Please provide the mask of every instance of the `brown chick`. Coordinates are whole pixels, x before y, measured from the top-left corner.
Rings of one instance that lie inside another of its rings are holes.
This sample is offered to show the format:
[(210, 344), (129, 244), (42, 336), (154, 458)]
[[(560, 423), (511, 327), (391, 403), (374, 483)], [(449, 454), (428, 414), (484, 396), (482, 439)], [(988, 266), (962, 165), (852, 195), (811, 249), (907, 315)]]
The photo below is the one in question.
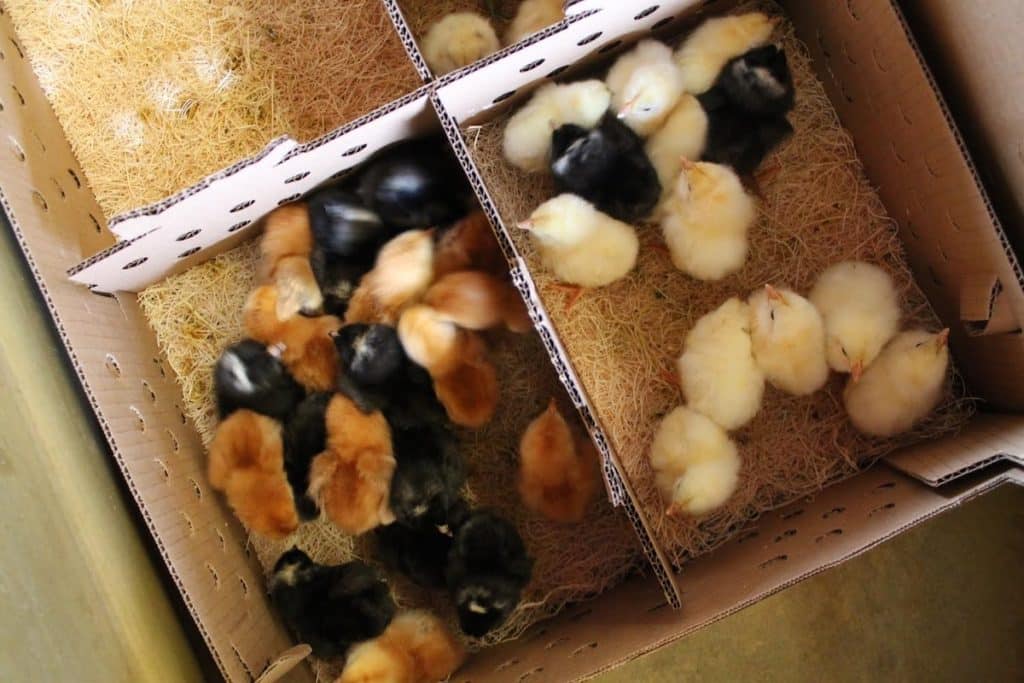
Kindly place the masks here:
[(406, 354), (411, 360), (427, 370), (433, 376), (443, 375), (454, 370), (460, 360), (459, 353), (466, 343), (465, 338), (468, 333), (440, 315), (433, 309), (424, 305), (415, 305), (405, 310), (400, 317), (397, 329), (399, 337)]
[(349, 303), (345, 318), (346, 324), (357, 323), (379, 323), (395, 325), (403, 308), (423, 295), (432, 281), (434, 252), (432, 230), (411, 230), (400, 234), (383, 246), (379, 252), (373, 269), (362, 278)]
[(482, 211), (477, 210), (458, 221), (442, 233), (435, 246), (434, 269), (434, 278), (440, 278), (450, 273), (466, 270), (478, 270), (500, 277), (508, 273), (508, 265), (486, 216)]
[(526, 507), (556, 522), (578, 522), (582, 520), (589, 504), (598, 488), (598, 459), (596, 450), (589, 439), (574, 432), (558, 410), (553, 397), (547, 409), (530, 423), (524, 432), (520, 442), (520, 457), (518, 486), (520, 495)]
[(310, 263), (310, 257), (313, 247), (313, 237), (309, 220), (308, 210), (305, 204), (287, 204), (270, 213), (265, 220), (264, 233), (260, 243), (261, 258), (260, 269), (261, 282), (274, 284), (280, 293), (277, 312), (279, 318), (286, 319), (298, 313), (313, 314), (321, 310), (324, 301)]
[(486, 346), (481, 338), (473, 332), (463, 331), (463, 340), (457, 353), (458, 363), (452, 370), (442, 375), (431, 373), (437, 398), (444, 407), (451, 421), (460, 426), (478, 428), (490, 421), (497, 407), (499, 391), (496, 369), (488, 357)]
[(388, 502), (392, 475), (396, 465), (388, 423), (380, 411), (364, 414), (353, 402), (343, 395), (337, 394), (331, 400), (325, 413), (326, 431), (326, 450), (314, 458), (311, 466), (309, 493), (332, 522), (346, 533), (356, 535), (393, 521)]
[(273, 419), (245, 409), (241, 409), (234, 412), (220, 424), (209, 450), (208, 467), (208, 478), (213, 488), (224, 493), (231, 508), (247, 528), (260, 535), (275, 539), (282, 539), (297, 529), (299, 522), (293, 495), (285, 474), (281, 426)]
[(424, 296), (424, 303), (432, 308), (443, 317), (463, 328), (473, 330), (485, 330), (503, 325), (513, 332), (524, 333), (533, 329), (526, 307), (519, 293), (511, 284), (480, 271), (463, 271), (446, 275), (433, 284)]
[(464, 647), (437, 616), (423, 610), (406, 611), (394, 618), (384, 633), (375, 639), (355, 646), (348, 655), (343, 672), (335, 683), (434, 683), (448, 679), (464, 662), (466, 655)]
[(247, 301), (243, 314), (243, 322), (247, 335), (268, 346), (278, 346), (281, 350), (281, 359), (295, 379), (311, 391), (326, 391), (335, 388), (338, 362), (337, 353), (331, 334), (339, 330), (342, 324), (337, 317), (325, 315), (316, 317), (294, 316), (283, 319), (278, 316), (279, 293), (273, 285), (263, 285), (254, 290)]

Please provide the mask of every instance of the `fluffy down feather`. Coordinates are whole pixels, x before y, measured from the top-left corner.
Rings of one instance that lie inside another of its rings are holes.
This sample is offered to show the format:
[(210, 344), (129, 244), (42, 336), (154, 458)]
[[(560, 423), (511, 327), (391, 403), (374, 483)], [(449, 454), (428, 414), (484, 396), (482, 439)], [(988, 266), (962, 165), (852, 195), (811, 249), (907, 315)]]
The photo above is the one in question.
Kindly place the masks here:
[(706, 143), (709, 123), (707, 115), (694, 95), (684, 94), (663, 125), (647, 140), (646, 151), (656, 170), (665, 195), (669, 195), (682, 168), (682, 159), (696, 161), (700, 159)]
[(306, 204), (296, 203), (279, 207), (269, 214), (264, 221), (264, 232), (260, 242), (261, 260), (259, 269), (261, 281), (274, 284), (280, 294), (277, 311), (278, 317), (285, 319), (300, 312), (311, 314), (322, 310), (323, 298), (310, 262), (310, 256), (313, 249), (313, 240), (308, 210)]
[(486, 18), (471, 12), (461, 12), (447, 15), (432, 25), (420, 43), (424, 58), (435, 75), (440, 76), (468, 65), (500, 49), (500, 42), (493, 28)]
[(479, 428), (491, 420), (496, 409), (499, 397), (499, 388), (496, 369), (487, 354), (486, 345), (476, 333), (464, 331), (457, 355), (459, 361), (453, 370), (441, 375), (432, 374), (436, 394), (452, 422), (463, 427)]
[(671, 50), (665, 45), (655, 40), (643, 40), (632, 50), (618, 58), (606, 76), (606, 83), (612, 94), (612, 106), (620, 118), (639, 135), (646, 136), (658, 129), (672, 111), (683, 91), (683, 79), (673, 60)]
[(466, 342), (464, 338), (467, 333), (426, 305), (415, 305), (404, 311), (399, 321), (398, 328), (399, 338), (408, 357), (433, 375), (443, 375), (452, 370), (458, 364), (460, 350)]
[(681, 72), (685, 91), (694, 94), (700, 94), (710, 89), (728, 61), (768, 41), (778, 22), (778, 18), (771, 18), (759, 12), (713, 18), (707, 20), (687, 37), (675, 54), (675, 60)]
[(422, 296), (432, 281), (434, 252), (432, 230), (409, 230), (395, 237), (382, 247), (378, 255), (373, 269), (365, 275), (351, 298), (345, 319), (346, 323), (372, 323), (395, 324), (403, 308)]
[(507, 262), (494, 235), (492, 228), (485, 214), (479, 210), (471, 213), (442, 232), (436, 240), (434, 262), (434, 277), (439, 278), (450, 273), (465, 270), (478, 270), (500, 277), (508, 273)]
[(565, 16), (564, 5), (564, 0), (522, 0), (511, 23), (504, 36), (504, 45), (511, 45), (526, 37), (562, 20)]
[(749, 306), (734, 296), (717, 309), (701, 318), (687, 336), (684, 351), (677, 363), (682, 388), (690, 408), (707, 416), (727, 430), (737, 429), (751, 420), (760, 409), (764, 387), (764, 376), (754, 360), (749, 329)]
[(748, 300), (751, 313), (751, 335), (754, 358), (770, 383), (782, 390), (795, 395), (807, 395), (821, 388), (828, 379), (829, 368), (826, 362), (824, 324), (818, 311), (807, 299), (788, 289), (776, 289), (767, 284), (766, 287), (753, 293)]
[(503, 326), (514, 332), (523, 333), (532, 330), (532, 325), (524, 303), (518, 292), (511, 284), (482, 272), (472, 271), (464, 271), (444, 276), (433, 284), (424, 296), (424, 303), (432, 308), (442, 317), (465, 329), (482, 330)]
[(437, 617), (422, 609), (399, 614), (378, 638), (356, 646), (350, 651), (342, 673), (335, 683), (435, 683), (446, 680), (463, 664), (466, 655), (464, 647)]

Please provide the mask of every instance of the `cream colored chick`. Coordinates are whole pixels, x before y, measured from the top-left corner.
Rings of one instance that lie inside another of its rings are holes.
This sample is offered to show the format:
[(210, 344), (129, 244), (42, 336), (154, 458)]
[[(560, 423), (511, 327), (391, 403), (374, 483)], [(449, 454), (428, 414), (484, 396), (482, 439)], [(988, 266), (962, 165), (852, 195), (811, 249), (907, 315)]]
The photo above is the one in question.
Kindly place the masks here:
[(727, 430), (737, 429), (751, 420), (760, 409), (764, 390), (764, 375), (754, 360), (749, 325), (749, 306), (734, 296), (717, 309), (701, 318), (687, 336), (683, 353), (677, 362), (681, 387), (690, 408), (707, 416)]
[(420, 43), (421, 50), (428, 65), (435, 75), (440, 76), (468, 65), (499, 50), (501, 46), (495, 31), (486, 18), (471, 12), (461, 12), (448, 15), (432, 25)]
[(675, 54), (675, 61), (680, 70), (684, 91), (694, 94), (702, 94), (711, 88), (725, 64), (731, 59), (767, 42), (779, 20), (757, 12), (728, 16), (709, 19), (689, 35)]
[(603, 214), (582, 198), (569, 194), (562, 194), (542, 204), (531, 214), (530, 219), (519, 224), (520, 229), (528, 230), (546, 265), (561, 281), (585, 287), (598, 287), (609, 284), (625, 276), (635, 265), (639, 249), (639, 241), (633, 227)]
[(898, 295), (888, 274), (878, 266), (858, 261), (845, 261), (831, 266), (822, 273), (810, 294), (810, 299), (822, 315), (825, 324), (827, 360), (831, 368), (839, 372), (851, 373), (855, 381), (877, 356), (888, 341), (896, 334), (901, 316)]
[(552, 133), (563, 124), (574, 124), (588, 129), (594, 127), (609, 108), (612, 96), (606, 85), (598, 80), (589, 80), (562, 85), (550, 83), (539, 88), (528, 103), (517, 111), (509, 120), (504, 130), (503, 151), (506, 159), (517, 168), (527, 172), (538, 172), (547, 169), (550, 159)]
[(864, 373), (859, 382), (849, 382), (844, 392), (844, 402), (852, 423), (860, 432), (879, 437), (891, 437), (906, 431), (933, 410), (940, 399), (946, 378), (949, 359), (948, 344), (948, 328), (938, 333), (916, 330), (902, 332), (891, 341)]
[(683, 92), (683, 84), (679, 70), (673, 62), (671, 49), (656, 40), (643, 40), (631, 51), (619, 57), (608, 73), (606, 83), (612, 94), (612, 106), (623, 121), (639, 135), (646, 136), (654, 132), (669, 116)]
[(749, 297), (752, 348), (755, 360), (769, 382), (778, 388), (794, 395), (807, 395), (821, 388), (828, 379), (829, 368), (826, 360), (824, 324), (819, 313), (810, 301), (789, 289), (776, 289), (769, 284), (754, 293)]
[(523, 0), (520, 4), (512, 21), (504, 36), (505, 45), (511, 45), (526, 37), (560, 21), (565, 17), (564, 0)]
[(440, 619), (425, 610), (411, 610), (400, 614), (393, 619), (385, 631), (375, 639), (356, 645), (348, 654), (342, 674), (334, 683), (435, 683), (446, 680), (462, 665), (466, 656), (465, 648)]
[(400, 234), (383, 246), (377, 256), (373, 269), (363, 277), (349, 303), (345, 318), (346, 324), (357, 323), (375, 323), (394, 324), (403, 308), (423, 295), (433, 279), (433, 262), (434, 254), (432, 230), (411, 230)]
[(668, 506), (665, 514), (672, 515), (682, 512), (697, 515), (706, 513), (724, 504), (736, 489), (741, 462), (735, 444), (721, 427), (709, 418), (686, 407), (678, 407), (664, 417), (656, 432), (650, 453), (650, 461), (655, 473), (655, 484)]
[(688, 160), (682, 160), (683, 170), (676, 182), (672, 194), (662, 205), (661, 228), (674, 265), (680, 270), (700, 280), (718, 280), (739, 270), (746, 261), (748, 250), (748, 231), (757, 218), (756, 201), (744, 188), (739, 178), (729, 167), (707, 162), (694, 163)]
[(657, 172), (665, 196), (670, 195), (674, 182), (678, 177), (682, 168), (682, 159), (696, 161), (700, 159), (705, 147), (708, 128), (708, 116), (694, 95), (684, 94), (663, 125), (648, 140), (646, 146), (647, 154)]

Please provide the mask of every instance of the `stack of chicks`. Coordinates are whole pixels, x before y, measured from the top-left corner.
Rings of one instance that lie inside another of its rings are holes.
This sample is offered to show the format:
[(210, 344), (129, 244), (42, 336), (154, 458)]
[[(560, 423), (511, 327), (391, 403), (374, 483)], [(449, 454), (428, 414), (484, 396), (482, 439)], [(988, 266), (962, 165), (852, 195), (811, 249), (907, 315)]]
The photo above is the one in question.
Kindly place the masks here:
[(902, 307), (890, 276), (876, 265), (848, 260), (829, 267), (820, 276), (807, 299), (791, 289), (767, 285), (744, 301), (733, 297), (698, 321), (686, 337), (684, 351), (677, 361), (678, 379), (687, 403), (664, 416), (651, 445), (650, 460), (658, 488), (668, 506), (667, 514), (703, 514), (725, 503), (737, 486), (741, 461), (737, 446), (728, 433), (749, 423), (762, 407), (766, 381), (783, 392), (804, 397), (825, 387), (830, 369), (851, 375), (842, 397), (852, 424), (864, 434), (888, 438), (908, 430), (933, 410), (941, 397), (948, 370), (948, 328), (935, 334), (917, 328), (898, 333)]
[[(422, 39), (420, 46), (425, 61), (436, 76), (440, 76), (468, 65), (520, 40), (562, 20), (565, 16), (563, 0), (522, 0), (501, 41), (490, 19), (476, 12), (458, 12), (447, 15), (432, 25)], [(491, 18), (500, 18), (498, 0), (484, 0), (485, 9)]]
[(517, 227), (528, 230), (547, 268), (579, 295), (583, 288), (605, 286), (625, 276), (634, 268), (640, 248), (634, 223), (657, 219), (674, 266), (700, 280), (718, 280), (739, 270), (747, 259), (749, 230), (757, 217), (757, 179), (753, 174), (765, 157), (793, 131), (786, 117), (796, 99), (785, 52), (768, 43), (777, 21), (759, 12), (708, 19), (689, 36), (675, 52), (657, 40), (645, 40), (616, 60), (604, 79), (541, 86), (530, 101), (510, 118), (504, 131), (503, 151), (507, 161), (529, 174), (550, 169), (559, 195), (541, 205)]
[[(220, 423), (209, 450), (208, 477), (250, 531), (272, 539), (286, 539), (301, 523), (323, 516), (348, 535), (369, 534), (381, 560), (422, 587), (447, 590), (465, 635), (479, 638), (502, 624), (517, 607), (532, 575), (533, 562), (515, 526), (491, 510), (471, 509), (462, 492), (468, 469), (459, 452), (455, 429), (481, 427), (493, 417), (498, 401), (498, 379), (483, 333), (498, 327), (521, 333), (533, 330), (524, 302), (509, 281), (506, 263), (485, 215), (474, 210), (462, 172), (438, 139), (404, 142), (381, 152), (353, 177), (314, 192), (305, 201), (280, 207), (266, 218), (261, 244), (260, 283), (244, 305), (243, 320), (247, 338), (227, 348), (215, 365), (214, 380)], [(446, 678), (463, 659), (462, 646), (432, 614), (413, 612), (395, 617), (396, 606), (379, 570), (359, 561), (323, 567), (295, 547), (277, 560), (269, 592), (290, 627), (322, 657), (349, 656), (342, 680), (433, 681)], [(588, 441), (572, 429), (552, 404), (523, 433), (520, 489), (525, 506), (556, 521), (580, 521), (597, 488), (596, 456)]]

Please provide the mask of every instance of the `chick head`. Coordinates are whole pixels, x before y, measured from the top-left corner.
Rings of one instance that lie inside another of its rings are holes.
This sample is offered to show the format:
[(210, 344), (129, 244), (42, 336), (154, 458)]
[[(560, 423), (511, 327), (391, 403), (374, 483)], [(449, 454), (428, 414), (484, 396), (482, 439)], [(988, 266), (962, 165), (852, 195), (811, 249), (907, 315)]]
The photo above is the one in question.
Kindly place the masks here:
[(591, 235), (589, 227), (592, 223), (596, 210), (589, 202), (575, 195), (566, 193), (549, 200), (538, 207), (531, 215), (529, 219), (516, 225), (521, 229), (530, 231), (533, 236), (542, 242), (572, 245), (580, 243)]
[(887, 323), (871, 312), (857, 309), (837, 311), (831, 316), (827, 327), (826, 346), (827, 361), (830, 367), (839, 372), (850, 373), (854, 382), (858, 381), (863, 372), (877, 357), (890, 338), (891, 332)]
[(458, 587), (455, 597), (461, 631), (472, 637), (481, 637), (503, 623), (519, 603), (521, 592), (520, 584), (515, 580), (507, 577), (494, 575), (480, 575)]
[(778, 289), (767, 283), (764, 288), (755, 292), (750, 298), (748, 302), (751, 308), (751, 320), (754, 329), (762, 332), (769, 337), (778, 329), (784, 329), (792, 327), (803, 327), (803, 317), (811, 304), (788, 289)]
[(782, 113), (793, 107), (794, 97), (792, 77), (784, 51), (774, 45), (767, 45), (753, 49), (728, 63), (718, 81), (732, 100), (747, 111), (760, 114)]
[(647, 132), (665, 118), (678, 99), (678, 74), (671, 71), (661, 69), (637, 73), (628, 83), (623, 92), (622, 98), (625, 102), (617, 113), (619, 118), (637, 132)]
[(708, 197), (717, 191), (726, 180), (735, 175), (728, 167), (710, 162), (694, 162), (684, 157), (680, 161), (682, 169), (675, 186), (675, 196), (682, 200), (697, 200)]
[(915, 370), (915, 374), (920, 374), (924, 377), (934, 376), (934, 370), (936, 366), (945, 366), (948, 362), (949, 352), (948, 347), (949, 327), (936, 333), (931, 333), (924, 330), (913, 330), (901, 333), (895, 337), (886, 349), (887, 353), (902, 352), (906, 366)]
[(276, 585), (281, 584), (292, 586), (296, 584), (305, 570), (312, 566), (312, 560), (308, 555), (297, 547), (293, 547), (281, 555), (274, 566), (270, 588), (273, 589)]

